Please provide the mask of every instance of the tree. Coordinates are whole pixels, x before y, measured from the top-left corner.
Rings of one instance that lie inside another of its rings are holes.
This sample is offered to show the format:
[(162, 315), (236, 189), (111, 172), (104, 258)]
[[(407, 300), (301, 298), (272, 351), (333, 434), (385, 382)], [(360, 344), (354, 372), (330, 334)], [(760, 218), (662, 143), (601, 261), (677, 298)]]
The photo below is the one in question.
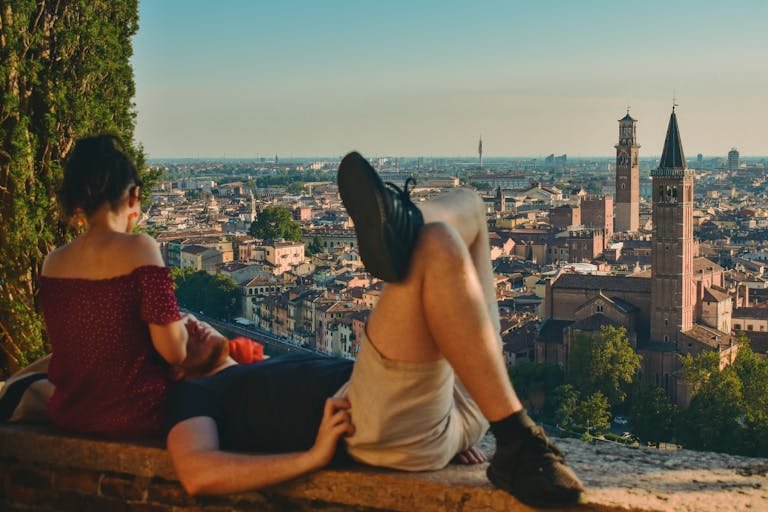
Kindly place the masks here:
[(554, 419), (556, 423), (564, 427), (570, 426), (574, 423), (576, 411), (579, 401), (579, 393), (575, 390), (573, 386), (569, 384), (565, 384), (557, 387), (553, 392), (552, 400), (555, 412)]
[(727, 366), (721, 371), (713, 371), (693, 394), (689, 407), (681, 413), (678, 425), (677, 439), (688, 448), (711, 451), (733, 451), (736, 447), (737, 433), (741, 428), (739, 421), (742, 414), (742, 384), (733, 366)]
[(573, 413), (573, 418), (576, 424), (587, 426), (588, 431), (595, 430), (600, 431), (607, 430), (610, 426), (610, 418), (611, 420), (610, 407), (607, 398), (599, 390), (591, 395), (586, 399), (579, 402)]
[(629, 419), (632, 426), (633, 433), (637, 435), (641, 440), (658, 444), (662, 441), (668, 441), (673, 437), (677, 414), (677, 408), (670, 400), (663, 388), (656, 386), (640, 386), (632, 393)]
[(230, 278), (221, 274), (211, 275), (204, 271), (196, 271), (192, 269), (174, 269), (170, 272), (176, 286), (176, 296), (180, 304), (194, 312), (202, 311), (206, 315), (216, 318), (230, 318), (239, 315), (241, 295), (236, 283)]
[(713, 375), (719, 373), (720, 357), (718, 353), (714, 351), (705, 351), (696, 355), (686, 354), (681, 357), (681, 362), (686, 380), (693, 388), (692, 395), (694, 395), (708, 382)]
[(317, 254), (323, 252), (323, 239), (319, 235), (315, 235), (310, 242), (307, 247), (308, 251), (312, 254)]
[(54, 198), (61, 179), (61, 162), (77, 138), (89, 134), (111, 132), (120, 137), (141, 170), (144, 166), (141, 148), (133, 146), (135, 115), (133, 107), (134, 84), (130, 62), (132, 52), (131, 39), (138, 29), (137, 0), (92, 0), (85, 2), (48, 2), (25, 0), (4, 0), (0, 5), (0, 146), (0, 320), (0, 374), (18, 369), (46, 351), (43, 326), (36, 304), (38, 281), (43, 258), (53, 247), (69, 240), (73, 234), (62, 219)]
[(733, 366), (742, 384), (743, 399), (746, 415), (757, 418), (768, 416), (768, 359), (763, 359), (753, 352), (746, 337), (739, 338), (739, 350)]
[(640, 367), (640, 356), (632, 349), (625, 328), (604, 325), (596, 335), (579, 334), (574, 338), (566, 381), (574, 386), (576, 390), (585, 395), (592, 395), (599, 390), (612, 406), (622, 403), (626, 397), (626, 389), (633, 380)]
[(300, 181), (296, 181), (289, 184), (286, 189), (289, 194), (294, 195), (301, 195), (304, 191), (305, 183)]
[(256, 219), (250, 226), (249, 233), (255, 237), (264, 240), (270, 240), (283, 239), (296, 241), (300, 241), (303, 239), (301, 227), (293, 218), (292, 212), (285, 207), (275, 206), (270, 206), (265, 208), (258, 214)]
[(523, 400), (527, 402), (526, 407), (533, 415), (543, 414), (546, 420), (550, 419), (555, 410), (552, 395), (555, 389), (563, 383), (564, 376), (562, 368), (555, 364), (528, 363), (524, 362), (512, 366), (509, 370), (510, 379), (513, 383), (516, 391)]

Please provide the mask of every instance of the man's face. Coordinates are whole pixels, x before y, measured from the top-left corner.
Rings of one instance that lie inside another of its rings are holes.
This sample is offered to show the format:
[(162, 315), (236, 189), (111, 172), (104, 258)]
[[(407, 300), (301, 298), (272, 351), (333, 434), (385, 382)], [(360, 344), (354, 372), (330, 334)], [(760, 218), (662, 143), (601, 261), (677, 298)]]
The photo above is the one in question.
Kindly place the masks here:
[(187, 346), (187, 356), (181, 366), (184, 371), (186, 377), (195, 377), (208, 374), (228, 358), (229, 348), (228, 339), (207, 323), (194, 319), (188, 319), (185, 325), (189, 335)]

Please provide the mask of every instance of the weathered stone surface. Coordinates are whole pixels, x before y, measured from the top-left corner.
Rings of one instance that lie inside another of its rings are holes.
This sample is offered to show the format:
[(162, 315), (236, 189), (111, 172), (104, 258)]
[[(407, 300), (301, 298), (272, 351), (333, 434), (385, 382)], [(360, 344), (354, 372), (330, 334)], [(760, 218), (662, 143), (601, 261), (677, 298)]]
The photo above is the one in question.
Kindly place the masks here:
[[(439, 472), (407, 473), (354, 466), (321, 471), (297, 480), (261, 491), (220, 498), (196, 500), (184, 495), (177, 483), (167, 453), (160, 445), (120, 443), (67, 436), (41, 427), (0, 426), (0, 460), (15, 460), (38, 467), (34, 470), (10, 470), (5, 486), (24, 502), (34, 506), (38, 499), (28, 484), (42, 485), (32, 473), (47, 479), (55, 467), (54, 487), (62, 468), (119, 474), (112, 495), (119, 495), (118, 487), (128, 493), (124, 499), (146, 499), (148, 508), (166, 509), (170, 504), (196, 510), (280, 510), (289, 505), (292, 510), (364, 511), (383, 510), (404, 511), (522, 511), (530, 509), (488, 483), (484, 474), (485, 466), (451, 466)], [(589, 444), (576, 439), (557, 440), (569, 462), (590, 489), (580, 510), (611, 511), (683, 511), (768, 510), (768, 460), (683, 450), (663, 451), (647, 448), (631, 448), (613, 444)], [(75, 509), (80, 503), (96, 507), (96, 500), (73, 494), (66, 505)], [(486, 439), (481, 447), (487, 453), (493, 452), (492, 442)], [(123, 486), (117, 484), (130, 475), (136, 476)], [(87, 477), (83, 477), (83, 491), (91, 485)], [(131, 486), (134, 481), (140, 483), (136, 490)]]

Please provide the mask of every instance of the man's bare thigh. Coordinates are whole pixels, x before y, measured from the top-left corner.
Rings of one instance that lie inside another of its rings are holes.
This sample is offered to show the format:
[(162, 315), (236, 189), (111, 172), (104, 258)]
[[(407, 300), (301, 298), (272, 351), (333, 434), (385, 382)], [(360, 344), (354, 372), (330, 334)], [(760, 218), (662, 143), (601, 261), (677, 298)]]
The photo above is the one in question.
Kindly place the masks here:
[(413, 362), (421, 362), (434, 361), (442, 357), (431, 335), (425, 318), (421, 295), (422, 275), (418, 268), (413, 268), (407, 278), (400, 283), (389, 283), (384, 286), (380, 299), (373, 311), (367, 325), (367, 333), (369, 340), (385, 358), (396, 361)]

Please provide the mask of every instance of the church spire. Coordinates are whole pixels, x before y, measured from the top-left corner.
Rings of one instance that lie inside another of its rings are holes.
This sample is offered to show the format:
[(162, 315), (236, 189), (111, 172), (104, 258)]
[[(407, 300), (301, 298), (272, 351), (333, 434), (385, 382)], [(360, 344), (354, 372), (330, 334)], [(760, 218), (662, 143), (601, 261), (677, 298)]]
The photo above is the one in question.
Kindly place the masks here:
[(673, 105), (673, 110), (671, 114), (660, 163), (659, 166), (660, 169), (687, 169), (677, 122), (675, 109)]

